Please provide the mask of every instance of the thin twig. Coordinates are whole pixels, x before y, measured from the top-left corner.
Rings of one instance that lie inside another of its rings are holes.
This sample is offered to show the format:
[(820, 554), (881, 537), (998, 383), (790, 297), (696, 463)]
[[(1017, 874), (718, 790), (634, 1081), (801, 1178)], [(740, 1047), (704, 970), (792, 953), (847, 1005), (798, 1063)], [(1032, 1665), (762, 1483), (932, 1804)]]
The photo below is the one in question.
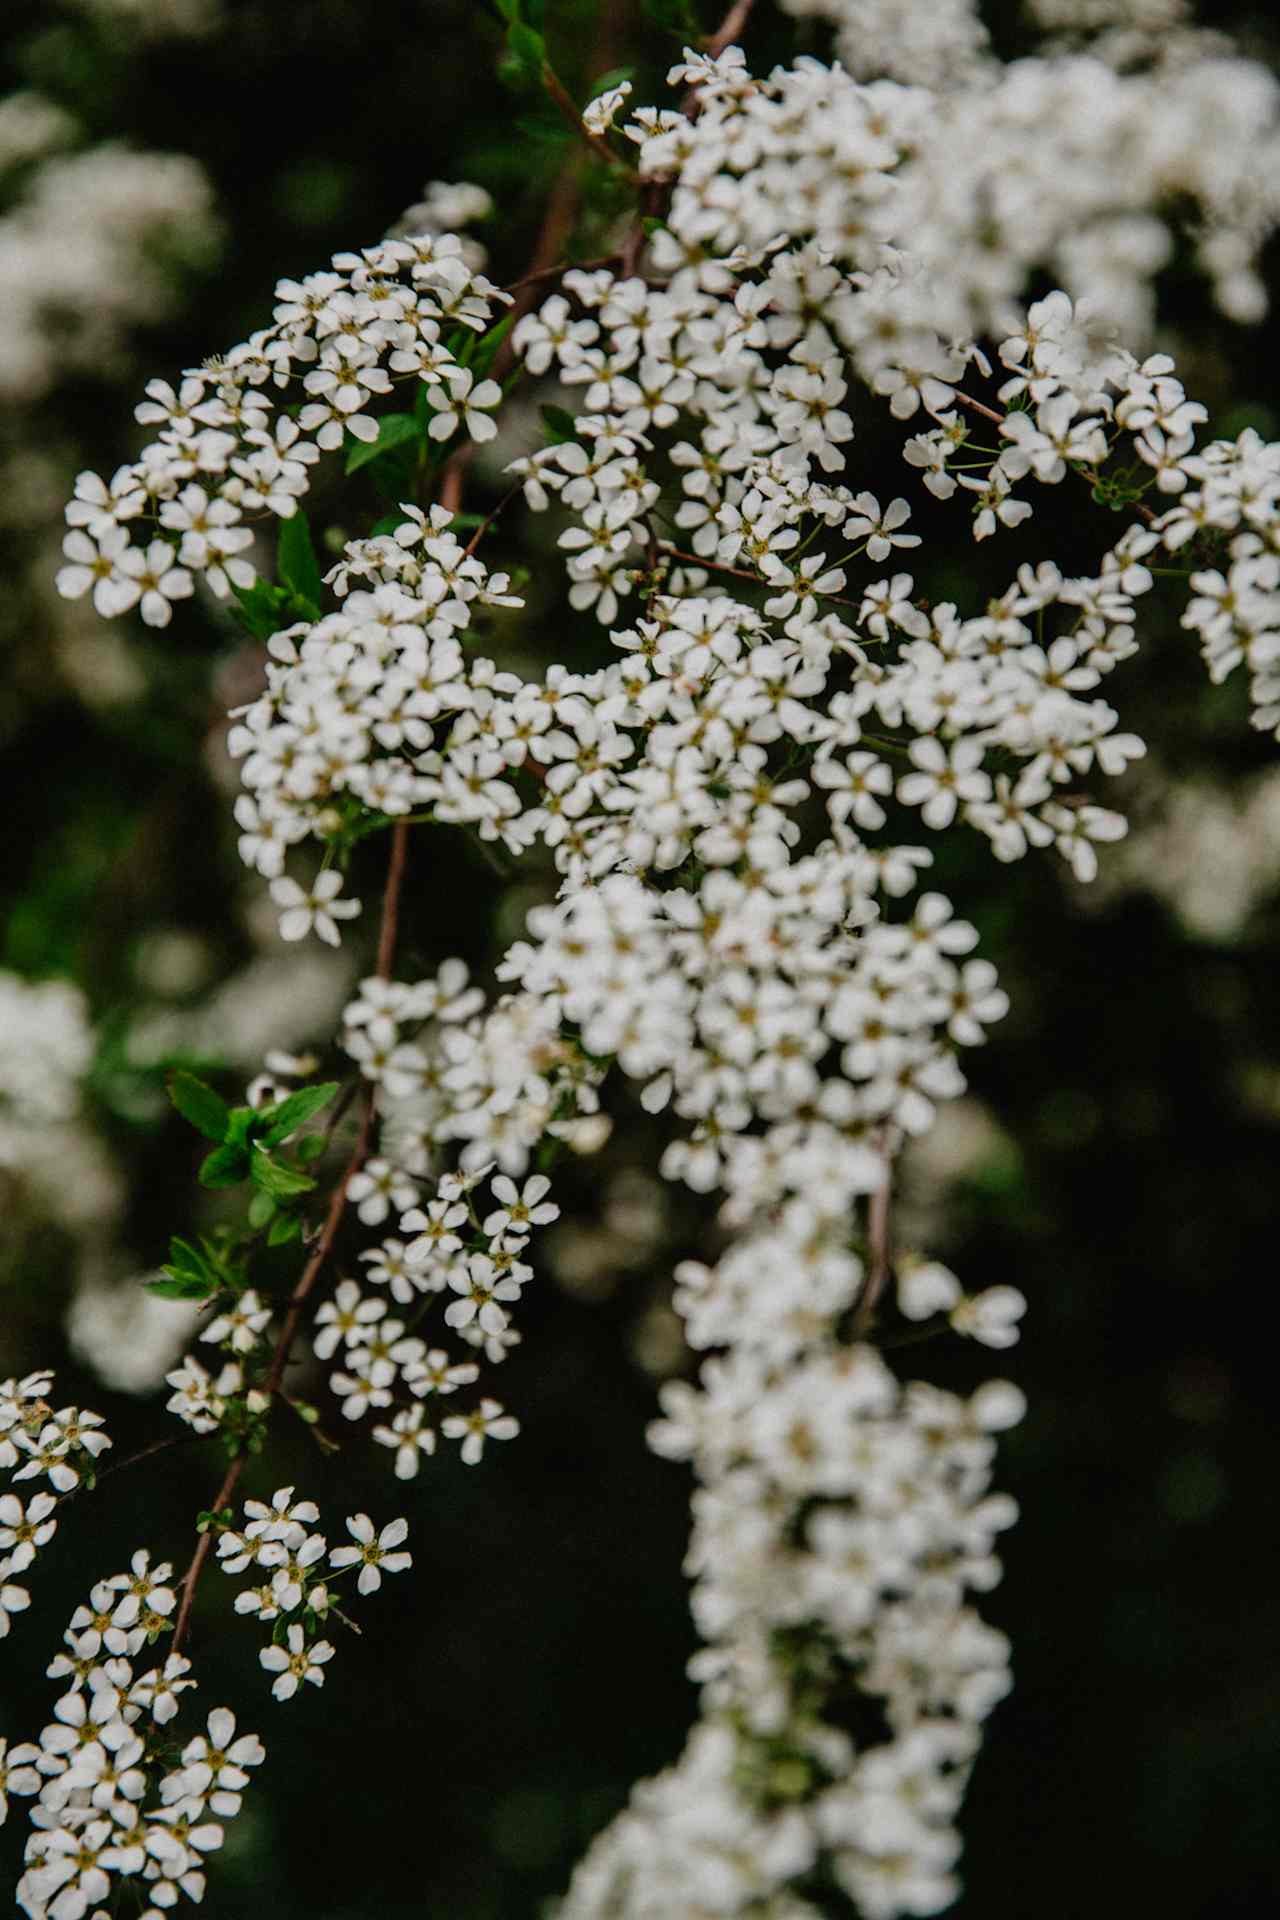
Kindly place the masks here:
[(547, 280), (556, 278), (573, 268), (582, 272), (611, 267), (620, 263), (622, 255), (617, 251), (580, 262), (565, 258), (550, 266), (543, 266), (522, 275), (519, 279), (507, 284), (504, 290), (513, 294)]
[(811, 584), (802, 580), (785, 583), (771, 581), (761, 575), (684, 552), (668, 542), (658, 542), (660, 549), (672, 559), (685, 564), (745, 581), (759, 588), (773, 592), (793, 590), (803, 595), (808, 593), (843, 606), (860, 609), (862, 603), (844, 596), (819, 591)]
[(510, 502), (522, 491), (523, 481), (517, 481), (485, 517), (475, 531), (465, 550), (466, 556), (472, 556), (484, 535)]
[[(211, 1526), (200, 1536), (192, 1559), (181, 1582), (179, 1607), (170, 1648), (171, 1654), (179, 1651), (187, 1635), (196, 1591), (203, 1570), (213, 1546), (214, 1532)], [(229, 1503), (247, 1461), (247, 1453), (242, 1449), (232, 1458), (222, 1484), (213, 1500), (212, 1511), (219, 1512)]]
[[(349, 1184), (364, 1162), (371, 1141), (376, 1103), (372, 1085), (365, 1090), (364, 1109), (356, 1144), (343, 1174), (332, 1193), (326, 1218), (293, 1292), (262, 1389), (271, 1398), (279, 1393), (305, 1305), (319, 1278), (336, 1239), (346, 1209)], [(408, 826), (401, 820), (393, 828), (376, 963), (377, 976), (389, 979), (394, 952), (406, 860)], [(213, 1546), (213, 1529), (203, 1532), (180, 1585), (180, 1600), (170, 1652), (177, 1652), (187, 1636), (197, 1587)], [(220, 1512), (229, 1502), (247, 1463), (249, 1453), (243, 1443), (232, 1459), (211, 1509)]]
[(735, 0), (720, 25), (709, 39), (703, 41), (702, 49), (710, 58), (717, 58), (726, 48), (740, 37), (753, 10), (754, 0)]
[(610, 148), (602, 136), (591, 133), (586, 126), (583, 117), (549, 62), (543, 62), (541, 78), (551, 99), (576, 134), (594, 154), (613, 169), (629, 173), (633, 170)]
[(951, 389), (952, 398), (959, 404), (980, 415), (999, 426), (1003, 426), (1006, 417), (975, 398), (955, 389)]
[(868, 1212), (868, 1241), (870, 1265), (854, 1320), (853, 1335), (858, 1339), (865, 1335), (892, 1270), (891, 1238), (892, 1160), (886, 1145), (882, 1182), (870, 1196)]
[(189, 1430), (180, 1434), (172, 1435), (155, 1442), (120, 1460), (111, 1462), (95, 1475), (95, 1485), (99, 1485), (107, 1478), (124, 1471), (152, 1456), (191, 1443), (204, 1436)]

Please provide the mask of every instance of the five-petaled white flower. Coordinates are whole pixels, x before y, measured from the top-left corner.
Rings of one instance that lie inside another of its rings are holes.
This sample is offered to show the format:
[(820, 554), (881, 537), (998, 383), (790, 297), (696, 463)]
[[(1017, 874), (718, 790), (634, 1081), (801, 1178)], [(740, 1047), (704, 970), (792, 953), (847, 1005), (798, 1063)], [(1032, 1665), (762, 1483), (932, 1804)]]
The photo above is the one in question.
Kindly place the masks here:
[(371, 1519), (363, 1513), (347, 1518), (347, 1527), (356, 1545), (331, 1548), (329, 1555), (330, 1566), (339, 1571), (359, 1564), (358, 1591), (362, 1594), (372, 1593), (380, 1589), (382, 1572), (395, 1573), (412, 1565), (412, 1555), (406, 1551), (396, 1551), (407, 1536), (409, 1524), (401, 1517), (386, 1524), (376, 1537)]

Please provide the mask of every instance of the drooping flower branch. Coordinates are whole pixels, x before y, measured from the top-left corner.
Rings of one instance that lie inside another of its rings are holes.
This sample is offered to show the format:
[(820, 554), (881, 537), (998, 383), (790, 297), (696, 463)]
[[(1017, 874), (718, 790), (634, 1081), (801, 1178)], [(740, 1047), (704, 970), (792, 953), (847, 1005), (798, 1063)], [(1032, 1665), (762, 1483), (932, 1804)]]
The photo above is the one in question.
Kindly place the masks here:
[[(260, 1749), (224, 1721), (175, 1755), (167, 1746), (207, 1566), (252, 1576), (233, 1606), (272, 1628), (260, 1656), (278, 1700), (325, 1679), (341, 1575), (367, 1595), (408, 1562), (405, 1521), (350, 1516), (351, 1545), (329, 1549), (316, 1504), (291, 1487), (233, 1504), (280, 1406), (317, 1423), (287, 1377), (305, 1333), (346, 1428), (365, 1421), (398, 1480), (412, 1482), (444, 1439), (472, 1465), (520, 1424), (487, 1387), (511, 1348), (559, 1153), (599, 1146), (625, 1082), (666, 1133), (659, 1171), (713, 1203), (721, 1252), (677, 1269), (675, 1298), (700, 1375), (666, 1389), (652, 1444), (695, 1469), (692, 1575), (702, 1713), (683, 1754), (594, 1845), (565, 1898), (565, 1918), (751, 1914), (805, 1920), (833, 1888), (872, 1918), (939, 1912), (954, 1897), (958, 1810), (987, 1716), (1009, 1685), (1008, 1647), (972, 1604), (1000, 1578), (996, 1541), (1016, 1512), (991, 1486), (996, 1436), (1022, 1416), (1020, 1390), (995, 1379), (962, 1396), (895, 1374), (895, 1343), (947, 1328), (998, 1351), (1013, 1345), (1025, 1301), (1008, 1285), (968, 1292), (946, 1268), (894, 1246), (894, 1159), (966, 1085), (958, 1059), (1008, 1007), (974, 929), (931, 887), (929, 835), (971, 827), (1003, 862), (1053, 848), (1086, 880), (1125, 822), (1092, 791), (1144, 751), (1098, 689), (1139, 646), (1139, 602), (1157, 586), (1156, 555), (1194, 549), (1185, 615), (1215, 677), (1247, 664), (1258, 725), (1280, 719), (1280, 451), (1251, 434), (1196, 446), (1205, 417), (1163, 354), (1138, 359), (1066, 290), (1017, 307), (1029, 265), (1115, 212), (1090, 177), (1045, 188), (1044, 246), (994, 245), (985, 278), (936, 246), (936, 167), (972, 102), (803, 62), (758, 79), (731, 41), (748, 8), (671, 71), (678, 106), (630, 109), (621, 85), (588, 105), (585, 146), (615, 173), (638, 165), (638, 213), (588, 265), (536, 263), (512, 290), (493, 285), (468, 240), (429, 229), (375, 243), (277, 291), (271, 324), (139, 407), (156, 438), (110, 481), (80, 477), (60, 590), (163, 627), (201, 578), (266, 646), (263, 689), (233, 717), (241, 856), (270, 886), (284, 940), (338, 943), (361, 909), (343, 890), (354, 849), (380, 835), (390, 849), (376, 959), (341, 1021), (349, 1084), (257, 1084), (243, 1106), (182, 1075), (172, 1097), (209, 1143), (202, 1183), (250, 1193), (243, 1222), (175, 1243), (162, 1287), (209, 1310), (196, 1349), (169, 1377), (173, 1414), (226, 1447), (227, 1464), (182, 1580), (146, 1557), (94, 1589), (50, 1671), (70, 1682), (41, 1741), (9, 1756), (8, 1790), (40, 1799), (22, 1897), (28, 1914), (72, 1920), (138, 1874), (154, 1909), (204, 1889), (202, 1867)], [(482, 986), (457, 959), (414, 981), (394, 971), (410, 836), (449, 827), (516, 862), (544, 852), (559, 880)], [(482, 554), (521, 495), (533, 514), (555, 511), (569, 603), (603, 630), (596, 665), (523, 679), (480, 651), (523, 603)], [(75, 1482), (101, 1443), (93, 1415), (48, 1413), (45, 1376), (5, 1387), (4, 1464)], [(1002, 591), (964, 607), (921, 590), (935, 559), (920, 505), (962, 511), (973, 540), (1022, 541)], [(322, 575), (303, 504), (320, 460), (341, 453), (397, 503)], [(1026, 548), (1039, 487), (1064, 485), (1101, 529), (1086, 573)], [(27, 1566), (53, 1519), (46, 1497), (3, 1507), (6, 1581)], [(462, 512), (463, 464), (496, 441), (515, 480), (485, 515)], [(505, 443), (504, 387), (548, 381), (539, 445)], [(511, 7), (511, 57), (554, 79), (540, 33)], [(357, 1131), (326, 1197), (317, 1175), (351, 1106)], [(291, 1287), (272, 1298), (260, 1254), (297, 1248)], [(867, 471), (857, 442), (871, 421), (902, 465)], [(258, 526), (280, 523), (274, 582), (251, 562)], [(1001, 93), (975, 79), (1014, 141), (1016, 79)], [(165, 1664), (136, 1679), (142, 1645), (172, 1631)], [(375, 1231), (345, 1274), (356, 1226)]]

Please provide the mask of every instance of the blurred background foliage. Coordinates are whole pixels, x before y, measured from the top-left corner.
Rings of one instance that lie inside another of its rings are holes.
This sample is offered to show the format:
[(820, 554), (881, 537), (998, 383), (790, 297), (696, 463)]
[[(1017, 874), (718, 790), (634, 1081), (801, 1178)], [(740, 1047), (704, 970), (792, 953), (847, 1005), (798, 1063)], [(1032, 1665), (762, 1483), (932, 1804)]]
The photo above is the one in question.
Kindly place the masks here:
[[(386, 232), (430, 179), (479, 181), (496, 202), (482, 237), (498, 282), (521, 273), (569, 138), (539, 98), (502, 84), (498, 28), (474, 1), (6, 0), (0, 37), (0, 526), (0, 743), (5, 759), (0, 967), (11, 981), (73, 980), (86, 996), (95, 1048), (80, 1106), (40, 1139), (0, 1105), (0, 1373), (58, 1362), (63, 1392), (106, 1412), (122, 1458), (164, 1422), (153, 1388), (183, 1330), (182, 1308), (137, 1308), (171, 1231), (209, 1218), (192, 1177), (198, 1145), (165, 1106), (163, 1071), (180, 1060), (242, 1085), (270, 1046), (322, 1045), (367, 954), (286, 950), (235, 850), (224, 713), (255, 690), (261, 660), (212, 601), (184, 606), (167, 632), (101, 623), (53, 595), (63, 500), (81, 466), (109, 473), (138, 443), (131, 414), (144, 378), (193, 364), (264, 322), (273, 284)], [(1002, 1479), (1025, 1509), (989, 1612), (1015, 1639), (1017, 1692), (997, 1713), (967, 1808), (966, 1917), (1149, 1914), (1222, 1920), (1273, 1910), (1280, 1641), (1274, 1597), (1274, 1363), (1264, 1315), (1275, 1276), (1275, 1154), (1280, 1125), (1280, 776), (1235, 684), (1210, 689), (1170, 604), (1149, 614), (1147, 650), (1118, 674), (1115, 695), (1153, 752), (1124, 782), (1135, 831), (1087, 892), (1045, 862), (998, 868), (978, 840), (939, 843), (935, 878), (978, 926), (1014, 1009), (968, 1066), (973, 1090), (908, 1163), (901, 1229), (978, 1285), (1016, 1281), (1033, 1301), (1024, 1342), (1009, 1360), (1032, 1411), (1006, 1448)], [(637, 1777), (675, 1757), (691, 1710), (682, 1561), (688, 1483), (643, 1446), (658, 1381), (684, 1366), (665, 1286), (674, 1259), (703, 1245), (696, 1208), (656, 1185), (653, 1122), (624, 1103), (605, 1154), (564, 1174), (561, 1224), (503, 1384), (524, 1436), (476, 1471), (442, 1458), (405, 1495), (359, 1444), (340, 1462), (347, 1510), (409, 1512), (416, 1569), (366, 1609), (364, 1637), (345, 1641), (324, 1692), (279, 1710), (249, 1671), (251, 1632), (196, 1637), (205, 1704), (226, 1697), (267, 1740), (270, 1761), (234, 1824), (205, 1912), (334, 1920), (511, 1920), (536, 1914)], [(69, 1514), (0, 1662), (0, 1732), (22, 1739), (48, 1712), (44, 1666), (88, 1575), (110, 1572), (143, 1535), (181, 1565), (219, 1466), (199, 1445), (112, 1482)], [(483, 971), (551, 883), (543, 871), (505, 881), (447, 834), (415, 846), (401, 958), (408, 976), (458, 951)], [(1162, 283), (1162, 337), (1219, 433), (1280, 423), (1275, 360), (1262, 339), (1217, 321), (1176, 261)], [(579, 100), (607, 70), (634, 68), (638, 99), (655, 99), (677, 43), (629, 0), (549, 0), (551, 50)], [(599, 630), (567, 613), (548, 556), (555, 529), (520, 512), (504, 521), (505, 560), (529, 569), (528, 612), (505, 621), (492, 644), (518, 666), (599, 658)], [(938, 550), (930, 590), (970, 603), (1012, 571), (1007, 540)], [(295, 1480), (329, 1509), (334, 1470), (299, 1426), (255, 1472), (253, 1492)], [(827, 46), (818, 23), (788, 21), (762, 3), (747, 40), (754, 65)], [(1049, 494), (1014, 556), (1073, 553), (1072, 502)], [(1267, 8), (1226, 8), (1254, 52), (1277, 59)], [(873, 468), (892, 444), (885, 416), (863, 405), (856, 453)], [(919, 1369), (951, 1384), (977, 1378), (981, 1360), (939, 1349)], [(595, 251), (612, 208), (588, 183), (578, 238)], [(1028, 45), (1016, 4), (989, 11), (1002, 51)], [(468, 504), (483, 510), (501, 489), (497, 459), (477, 462)], [(0, 1886), (15, 1874), (24, 1821), (0, 1834)], [(32, 99), (61, 116), (30, 137)], [(518, 411), (500, 457), (527, 450)]]

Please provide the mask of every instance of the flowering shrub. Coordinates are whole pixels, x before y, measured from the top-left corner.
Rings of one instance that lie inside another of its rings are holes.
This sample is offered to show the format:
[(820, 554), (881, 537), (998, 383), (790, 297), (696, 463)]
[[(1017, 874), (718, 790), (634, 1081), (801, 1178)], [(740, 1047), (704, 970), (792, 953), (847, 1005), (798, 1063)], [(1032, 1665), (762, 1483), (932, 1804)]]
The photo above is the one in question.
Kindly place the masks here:
[[(716, 1257), (680, 1263), (674, 1296), (700, 1375), (665, 1388), (651, 1444), (696, 1474), (690, 1554), (701, 1710), (684, 1752), (592, 1845), (562, 1902), (564, 1918), (753, 1914), (800, 1920), (839, 1898), (870, 1920), (942, 1911), (956, 1895), (957, 1816), (987, 1717), (1009, 1687), (1009, 1647), (979, 1615), (1015, 1505), (991, 1487), (997, 1437), (1025, 1410), (1016, 1385), (990, 1378), (964, 1396), (898, 1373), (893, 1350), (932, 1331), (1009, 1349), (1026, 1303), (1012, 1286), (977, 1287), (896, 1243), (895, 1160), (966, 1085), (959, 1058), (1009, 1006), (971, 926), (927, 880), (933, 835), (975, 829), (1002, 863), (1044, 853), (1087, 882), (1126, 823), (1099, 795), (1145, 748), (1099, 689), (1140, 647), (1140, 602), (1169, 574), (1214, 680), (1244, 665), (1260, 730), (1280, 722), (1280, 450), (1252, 431), (1210, 440), (1168, 354), (1145, 352), (1154, 276), (1176, 236), (1162, 203), (1176, 189), (1197, 211), (1197, 257), (1228, 314), (1257, 313), (1256, 257), (1276, 212), (1250, 156), (1275, 137), (1277, 93), (1264, 74), (1186, 36), (1135, 75), (1128, 41), (1000, 69), (969, 7), (826, 6), (862, 49), (857, 76), (809, 59), (756, 76), (738, 45), (749, 4), (672, 67), (668, 100), (637, 108), (622, 81), (577, 111), (550, 63), (535, 8), (504, 0), (509, 60), (543, 84), (629, 202), (603, 258), (545, 263), (502, 288), (460, 225), (482, 204), (464, 189), (437, 189), (399, 232), (277, 287), (270, 324), (199, 369), (149, 383), (137, 417), (154, 435), (133, 463), (77, 482), (58, 591), (176, 633), (199, 584), (263, 644), (262, 688), (232, 715), (241, 857), (266, 882), (284, 942), (360, 939), (347, 873), (367, 840), (387, 847), (374, 956), (342, 1014), (336, 1080), (277, 1052), (237, 1104), (186, 1072), (169, 1093), (206, 1145), (199, 1181), (241, 1201), (210, 1233), (178, 1234), (155, 1292), (200, 1308), (199, 1336), (169, 1378), (168, 1411), (225, 1457), (183, 1574), (141, 1545), (127, 1570), (93, 1581), (48, 1672), (66, 1685), (41, 1736), (0, 1753), (5, 1791), (36, 1800), (19, 1903), (33, 1919), (79, 1920), (132, 1881), (149, 1915), (194, 1898), (264, 1748), (221, 1706), (189, 1740), (169, 1730), (199, 1672), (187, 1650), (211, 1565), (233, 1577), (276, 1701), (325, 1683), (347, 1613), (410, 1563), (406, 1518), (351, 1514), (342, 1545), (307, 1489), (243, 1490), (281, 1408), (321, 1424), (288, 1377), (304, 1344), (322, 1365), (343, 1431), (361, 1429), (405, 1484), (452, 1444), (470, 1467), (520, 1433), (497, 1388), (543, 1229), (558, 1220), (557, 1165), (603, 1144), (622, 1082), (667, 1127), (660, 1174), (707, 1199)], [(446, 827), (505, 863), (545, 851), (559, 879), (485, 983), (454, 958), (422, 980), (401, 977), (396, 940), (413, 840)], [(3, 1496), (0, 1634), (26, 1609), (36, 1555), (107, 1462), (101, 1419), (58, 1400), (45, 1371), (4, 1384), (0, 1463), (49, 1489)], [(519, 500), (556, 520), (568, 605), (600, 628), (596, 664), (521, 678), (485, 653), (527, 588), (489, 558)], [(335, 461), (376, 479), (391, 509), (367, 530), (328, 541), (303, 504)], [(999, 593), (947, 600), (923, 587), (958, 522), (964, 540), (1011, 548)], [(1041, 487), (1071, 488), (1080, 530), (1070, 563), (1034, 545)], [(474, 450), (497, 445), (510, 483), (489, 512), (463, 506)], [(1187, 145), (1187, 122), (1244, 89), (1217, 143)], [(508, 417), (532, 390), (543, 398), (537, 444), (503, 442)], [(896, 446), (889, 474), (862, 464), (858, 436), (875, 415)], [(1032, 270), (1048, 262), (1065, 284), (1022, 304)], [(269, 579), (261, 531), (279, 527)]]

